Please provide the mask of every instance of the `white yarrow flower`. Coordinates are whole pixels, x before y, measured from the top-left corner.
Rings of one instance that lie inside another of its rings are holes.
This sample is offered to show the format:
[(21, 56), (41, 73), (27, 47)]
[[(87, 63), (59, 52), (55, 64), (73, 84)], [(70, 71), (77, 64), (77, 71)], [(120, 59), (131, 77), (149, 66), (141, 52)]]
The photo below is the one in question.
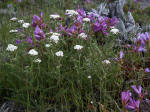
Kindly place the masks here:
[(18, 23), (22, 23), (20, 24), (24, 23), (24, 20), (18, 20)]
[(74, 49), (79, 50), (80, 50), (84, 47), (80, 45), (76, 45), (75, 44)]
[(55, 53), (57, 57), (58, 56), (63, 57), (64, 55), (63, 56), (63, 51), (59, 51)]
[(36, 63), (41, 63), (42, 62), (41, 59), (38, 58), (33, 61)]
[(56, 35), (52, 35), (49, 39), (56, 43), (58, 43), (59, 40), (59, 36)]
[(34, 49), (32, 49), (27, 53), (33, 56), (38, 55), (38, 52)]
[(109, 31), (114, 34), (115, 34), (119, 33), (119, 29), (113, 28)]
[(80, 38), (86, 39), (87, 37), (87, 35), (85, 33), (81, 33), (78, 35), (79, 37)]
[(51, 45), (49, 44), (45, 44), (45, 47), (49, 48)]
[(51, 16), (50, 14), (50, 19), (59, 19), (60, 17), (60, 16), (56, 14), (52, 14)]
[(116, 29), (114, 26), (110, 26), (111, 29)]
[(91, 75), (90, 76), (89, 74), (88, 79), (91, 79)]
[(71, 16), (76, 15), (78, 15), (78, 12), (74, 10), (66, 10), (66, 14), (71, 17)]
[(30, 23), (24, 23), (23, 22), (22, 27), (27, 28), (30, 26)]
[(104, 64), (108, 64), (112, 63), (108, 60), (105, 60), (101, 62)]
[(19, 31), (17, 30), (11, 30), (8, 32), (13, 33), (17, 33)]
[(5, 49), (8, 51), (13, 51), (17, 50), (18, 47), (12, 44), (8, 44), (8, 47)]
[(14, 17), (10, 19), (12, 21), (16, 21), (17, 19), (18, 18)]
[(90, 22), (90, 19), (88, 18), (83, 18), (83, 22)]
[(56, 36), (60, 36), (62, 34), (55, 32), (51, 32), (51, 34)]

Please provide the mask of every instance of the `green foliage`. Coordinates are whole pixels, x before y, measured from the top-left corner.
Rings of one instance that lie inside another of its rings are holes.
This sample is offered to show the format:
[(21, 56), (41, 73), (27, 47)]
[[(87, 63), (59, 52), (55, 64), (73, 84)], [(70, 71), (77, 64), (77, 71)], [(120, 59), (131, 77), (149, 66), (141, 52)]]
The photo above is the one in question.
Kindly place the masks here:
[[(147, 67), (143, 63), (142, 53), (137, 54), (135, 53), (130, 53), (129, 54), (130, 50), (123, 47), (119, 48), (113, 48), (116, 44), (116, 39), (120, 35), (115, 35), (111, 33), (107, 36), (99, 35), (100, 38), (103, 44), (99, 44), (96, 39), (94, 33), (89, 31), (90, 39), (86, 40), (67, 36), (62, 36), (58, 44), (47, 41), (49, 40), (40, 41), (39, 45), (34, 48), (39, 52), (38, 56), (32, 56), (28, 54), (28, 51), (33, 48), (29, 43), (24, 42), (18, 45), (18, 49), (13, 52), (6, 51), (7, 45), (15, 43), (16, 39), (24, 39), (26, 35), (34, 35), (34, 29), (31, 28), (27, 29), (23, 29), (25, 33), (9, 33), (10, 30), (22, 27), (19, 23), (9, 21), (10, 17), (6, 16), (0, 19), (3, 20), (2, 27), (0, 30), (0, 44), (2, 44), (2, 48), (0, 45), (0, 98), (3, 102), (6, 100), (11, 100), (18, 104), (23, 105), (27, 112), (46, 112), (46, 110), (52, 111), (54, 110), (63, 112), (64, 111), (69, 112), (74, 110), (77, 112), (96, 112), (104, 110), (112, 110), (115, 112), (119, 112), (121, 107), (120, 94), (122, 91), (130, 87), (131, 84), (143, 84), (146, 88), (150, 88), (148, 86), (149, 82), (145, 83), (143, 79), (147, 74), (143, 72), (143, 69), (138, 70), (138, 66), (139, 62), (142, 66)], [(46, 4), (40, 0), (38, 0), (36, 6), (30, 6), (30, 1), (26, 1), (25, 3), (15, 4), (14, 5), (18, 6), (17, 14), (17, 18), (22, 19), (27, 22), (31, 23), (31, 20), (33, 15), (42, 11), (44, 12), (44, 20), (47, 24), (51, 24), (50, 27), (54, 28), (57, 23), (50, 21), (49, 14), (52, 14), (56, 12), (61, 15), (63, 14), (65, 9), (71, 9), (76, 7), (79, 2), (78, 0), (66, 0), (52, 0), (50, 4)], [(122, 60), (116, 61), (115, 58), (119, 57), (120, 50), (124, 50), (126, 55)], [(133, 14), (137, 21), (143, 20), (145, 19), (141, 19), (141, 13), (139, 10)], [(62, 50), (65, 55), (62, 57), (56, 57), (55, 52)], [(82, 45), (83, 49), (79, 50), (75, 50), (74, 47), (76, 44)], [(42, 61), (41, 63), (36, 63), (33, 61), (39, 57)], [(149, 8), (145, 9), (146, 14), (145, 21), (147, 21), (146, 16), (148, 18)], [(112, 63), (109, 64), (103, 63), (104, 60), (108, 60)], [(52, 44), (49, 48), (45, 47), (45, 44)], [(44, 32), (49, 32), (49, 26)], [(148, 53), (145, 59), (149, 57)], [(47, 35), (46, 34), (47, 38), (51, 35)], [(104, 106), (102, 109), (102, 105)]]

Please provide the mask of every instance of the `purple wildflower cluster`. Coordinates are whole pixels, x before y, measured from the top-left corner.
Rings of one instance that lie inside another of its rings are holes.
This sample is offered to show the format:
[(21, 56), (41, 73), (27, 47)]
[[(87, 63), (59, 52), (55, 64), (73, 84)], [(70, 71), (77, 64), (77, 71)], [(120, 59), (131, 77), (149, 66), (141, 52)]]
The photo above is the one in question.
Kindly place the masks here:
[(67, 33), (69, 35), (78, 34), (84, 32), (83, 26), (84, 20), (85, 18), (90, 20), (90, 24), (93, 31), (94, 32), (99, 32), (103, 34), (103, 35), (107, 35), (110, 29), (110, 27), (111, 27), (118, 23), (118, 21), (116, 17), (112, 18), (104, 17), (104, 18), (100, 16), (98, 18), (93, 14), (95, 13), (86, 14), (86, 12), (82, 9), (78, 9), (77, 11), (78, 13), (77, 17), (75, 17), (73, 18), (74, 24), (70, 27), (60, 25), (60, 27), (56, 29), (58, 29), (58, 31), (63, 31)]
[[(129, 112), (127, 110), (129, 109), (136, 110), (134, 111), (139, 112), (140, 105), (144, 99), (144, 97), (146, 94), (147, 93), (142, 93), (142, 88), (141, 84), (140, 87), (139, 85), (137, 89), (136, 85), (134, 85), (130, 87), (132, 87), (132, 88), (138, 96), (138, 98), (136, 101), (132, 96), (132, 92), (131, 94), (130, 90), (125, 91), (121, 93), (121, 100), (123, 108), (123, 111), (125, 112)], [(147, 100), (145, 101), (149, 103), (149, 100)]]
[[(35, 41), (38, 41), (45, 38), (46, 37), (44, 32), (43, 29), (46, 28), (46, 24), (44, 23), (43, 22), (43, 14), (41, 11), (40, 16), (36, 15), (33, 16), (32, 23), (32, 27), (35, 28), (34, 34), (35, 38)], [(33, 41), (34, 43), (33, 38), (34, 37), (27, 37), (26, 40), (28, 42), (32, 45), (33, 45)]]
[(106, 18), (100, 17), (98, 17), (98, 19), (93, 25), (93, 31), (96, 32), (101, 32), (105, 35), (109, 34), (108, 33), (109, 28), (113, 26), (118, 23), (118, 22), (117, 18), (113, 17), (115, 18), (111, 18), (105, 17)]
[[(61, 21), (55, 21), (53, 22), (56, 22), (55, 27), (50, 28), (50, 32), (56, 31), (55, 32), (74, 37), (79, 37), (79, 34), (85, 34), (88, 38), (88, 34), (94, 33), (94, 32), (103, 34), (104, 36), (108, 34), (109, 33), (111, 28), (109, 27), (113, 27), (116, 23), (117, 25), (118, 21), (116, 17), (112, 18), (104, 17), (104, 18), (100, 16), (98, 17), (92, 13), (87, 14), (84, 10), (83, 8), (80, 8), (76, 10), (66, 10), (66, 14), (68, 19), (69, 17), (70, 21), (67, 25), (65, 19), (66, 18), (61, 18)], [(34, 29), (34, 36), (27, 36), (26, 38), (26, 42), (31, 43), (29, 44), (33, 45), (41, 40), (45, 39), (46, 37), (44, 30), (48, 28), (46, 24), (43, 21), (43, 15), (42, 11), (38, 17), (38, 15), (34, 15), (32, 21), (32, 26)], [(51, 15), (51, 17), (56, 18), (56, 16), (60, 16), (58, 15)], [(20, 41), (18, 39), (16, 43), (20, 43)], [(88, 28), (86, 27), (87, 25), (88, 27)], [(59, 19), (55, 19), (57, 20)]]
[(137, 36), (137, 38), (134, 38), (134, 41), (135, 45), (133, 47), (136, 52), (146, 52), (147, 50), (148, 48), (149, 50), (150, 45), (149, 47), (150, 43), (150, 35), (146, 32), (144, 33), (139, 33)]
[[(134, 0), (134, 2), (138, 2), (142, 0)], [(147, 1), (150, 2), (150, 0)]]
[(45, 28), (46, 26), (45, 22), (44, 24), (43, 21), (43, 13), (41, 11), (40, 16), (36, 15), (33, 16), (32, 23), (33, 28), (34, 27), (39, 26), (41, 28)]

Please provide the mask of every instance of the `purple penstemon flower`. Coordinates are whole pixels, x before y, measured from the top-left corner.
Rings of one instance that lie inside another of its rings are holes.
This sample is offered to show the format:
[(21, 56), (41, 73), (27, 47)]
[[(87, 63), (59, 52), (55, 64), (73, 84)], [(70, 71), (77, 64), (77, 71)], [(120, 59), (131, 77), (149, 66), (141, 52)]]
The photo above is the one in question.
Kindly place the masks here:
[(46, 26), (46, 24), (44, 24), (42, 19), (43, 17), (43, 13), (41, 11), (40, 16), (36, 15), (33, 16), (32, 22), (32, 26), (35, 27), (38, 25), (40, 28), (45, 28)]
[(22, 2), (22, 0), (17, 0), (18, 3)]
[(33, 45), (33, 41), (32, 36), (31, 37), (27, 37), (26, 40), (26, 42), (31, 43), (29, 44)]
[(122, 59), (124, 55), (123, 51), (120, 51), (120, 59)]
[(88, 13), (88, 19), (89, 17), (90, 21), (92, 21), (96, 18), (95, 17), (94, 13), (90, 13), (89, 15)]
[(42, 20), (41, 17), (40, 17), (36, 15), (34, 15), (32, 21), (32, 26), (35, 27), (38, 25), (41, 25), (42, 24)]
[(123, 106), (126, 106), (130, 97), (131, 97), (131, 92), (128, 90), (121, 93), (121, 101)]
[(137, 93), (140, 99), (140, 101), (142, 101), (144, 96), (145, 96), (146, 93), (143, 94), (142, 91), (142, 86), (140, 84), (137, 89), (136, 85), (132, 85), (134, 86), (131, 86), (133, 90)]
[(107, 25), (105, 22), (101, 22), (101, 23), (97, 21), (97, 23), (96, 21), (93, 25), (93, 31), (95, 32), (99, 32), (100, 31), (104, 34), (105, 33), (106, 35)]
[(13, 5), (11, 4), (9, 4), (8, 3), (7, 8), (9, 8)]
[(148, 72), (149, 74), (150, 70), (149, 68), (145, 68), (144, 72), (145, 71), (147, 74)]
[(16, 42), (16, 44), (19, 44), (23, 41), (18, 39), (17, 39)]
[(110, 26), (114, 26), (115, 25), (119, 22), (117, 18), (115, 17), (114, 17), (110, 19)]
[(147, 46), (149, 46), (150, 44), (150, 37), (149, 33), (145, 32), (146, 33), (138, 33), (137, 38), (134, 38), (133, 40), (135, 44), (133, 47), (136, 52), (146, 52), (147, 50)]
[(107, 30), (108, 31), (110, 24), (110, 18), (106, 17), (105, 18), (101, 17), (98, 17), (98, 19), (93, 25), (93, 31), (96, 32), (102, 32), (102, 34), (107, 35), (108, 34)]
[(142, 93), (142, 86), (140, 85), (139, 84), (138, 89), (134, 84), (132, 87), (136, 93), (137, 93), (139, 97), (141, 102), (142, 102), (144, 97), (147, 93), (147, 92)]
[(138, 0), (134, 0), (134, 2), (138, 2)]
[(80, 15), (78, 15), (77, 18), (78, 21), (82, 23), (83, 19), (84, 18)]
[(129, 101), (131, 101), (127, 104), (126, 108), (136, 110), (136, 112), (139, 112), (140, 102), (140, 100), (137, 100), (137, 101), (130, 97)]
[(86, 0), (87, 3), (91, 3), (91, 0)]
[(137, 50), (139, 52), (146, 52), (147, 51), (144, 47), (140, 46)]
[[(134, 0), (134, 2), (139, 2), (141, 0)], [(146, 0), (149, 2), (150, 2), (150, 0)]]
[(139, 88), (137, 89), (136, 85), (133, 85), (131, 86), (135, 92), (139, 95), (141, 95), (142, 89), (141, 85), (137, 87)]
[(77, 19), (81, 24), (83, 22), (83, 18), (85, 18), (87, 16), (86, 13), (83, 8), (77, 10), (78, 14)]
[(45, 38), (45, 35), (42, 29), (41, 30), (39, 26), (36, 26), (34, 33), (35, 33), (35, 37), (37, 40), (41, 40), (41, 39)]

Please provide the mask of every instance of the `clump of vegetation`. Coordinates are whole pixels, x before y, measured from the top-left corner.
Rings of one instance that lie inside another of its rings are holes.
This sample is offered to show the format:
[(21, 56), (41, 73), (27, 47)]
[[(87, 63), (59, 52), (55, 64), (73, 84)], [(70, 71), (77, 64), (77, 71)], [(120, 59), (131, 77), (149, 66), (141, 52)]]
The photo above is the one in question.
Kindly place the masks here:
[[(66, 10), (55, 10), (57, 5), (59, 5), (60, 9), (64, 8), (65, 1), (53, 1), (52, 11), (49, 12), (47, 7), (37, 11), (34, 10), (29, 17), (19, 16), (20, 15), (25, 15), (20, 12), (25, 11), (26, 6), (23, 1), (21, 3), (24, 7), (20, 7), (18, 12), (21, 13), (17, 17), (7, 18), (7, 22), (3, 24), (0, 35), (1, 39), (2, 47), (0, 45), (0, 77), (0, 98), (2, 103), (6, 101), (13, 101), (15, 104), (23, 107), (23, 111), (32, 112), (64, 111), (71, 112), (76, 112), (78, 111), (83, 112), (88, 111), (93, 112), (104, 111), (102, 112), (113, 111), (120, 111), (127, 112), (131, 110), (138, 112), (143, 110), (150, 106), (149, 88), (149, 82), (150, 64), (149, 66), (150, 34), (147, 32), (135, 34), (135, 37), (130, 44), (121, 45), (119, 48), (114, 48), (116, 41), (120, 36), (120, 31), (114, 27), (118, 22), (117, 18), (101, 17), (102, 16), (97, 17), (93, 14), (88, 14), (83, 8), (71, 9), (66, 6)], [(147, 14), (149, 9), (144, 9)], [(79, 1), (74, 1), (75, 5)], [(74, 3), (68, 0), (68, 3)], [(90, 1), (88, 1), (89, 7), (90, 7)], [(135, 11), (134, 13), (139, 14)]]

